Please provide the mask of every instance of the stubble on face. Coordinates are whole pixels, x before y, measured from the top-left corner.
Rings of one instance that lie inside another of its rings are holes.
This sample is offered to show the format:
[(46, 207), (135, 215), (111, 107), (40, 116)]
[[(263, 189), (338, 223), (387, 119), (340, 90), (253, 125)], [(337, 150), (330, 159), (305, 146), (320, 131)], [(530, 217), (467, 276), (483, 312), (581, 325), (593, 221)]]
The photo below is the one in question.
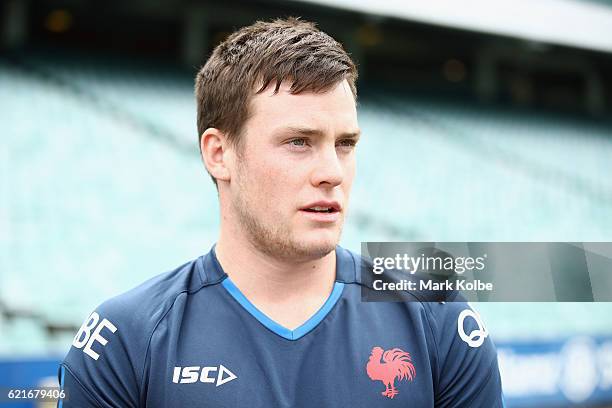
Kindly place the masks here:
[[(284, 219), (282, 215), (268, 217), (268, 220), (277, 220), (276, 222), (264, 220), (264, 218), (255, 216), (256, 212), (252, 210), (253, 206), (249, 199), (257, 193), (251, 188), (258, 188), (249, 182), (247, 158), (238, 153), (236, 181), (238, 194), (232, 200), (232, 206), (238, 222), (251, 245), (257, 250), (275, 259), (296, 262), (304, 262), (319, 259), (327, 255), (334, 250), (342, 230), (342, 224), (335, 242), (324, 241), (310, 244), (293, 235), (288, 221)], [(267, 202), (266, 208), (273, 214), (274, 206)]]

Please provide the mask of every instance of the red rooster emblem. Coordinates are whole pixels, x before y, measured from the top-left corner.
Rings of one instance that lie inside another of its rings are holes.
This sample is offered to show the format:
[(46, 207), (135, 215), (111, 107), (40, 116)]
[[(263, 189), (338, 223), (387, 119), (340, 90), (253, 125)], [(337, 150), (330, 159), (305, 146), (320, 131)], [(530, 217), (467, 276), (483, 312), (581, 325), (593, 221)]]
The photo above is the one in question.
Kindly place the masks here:
[[(405, 380), (412, 381), (417, 374), (409, 353), (397, 348), (385, 351), (380, 347), (373, 347), (366, 367), (366, 371), (370, 379), (374, 381), (378, 380), (382, 381), (386, 388), (381, 394), (384, 396), (392, 399), (400, 392), (395, 389), (394, 383), (396, 379), (400, 381)], [(383, 362), (380, 361), (382, 356)]]

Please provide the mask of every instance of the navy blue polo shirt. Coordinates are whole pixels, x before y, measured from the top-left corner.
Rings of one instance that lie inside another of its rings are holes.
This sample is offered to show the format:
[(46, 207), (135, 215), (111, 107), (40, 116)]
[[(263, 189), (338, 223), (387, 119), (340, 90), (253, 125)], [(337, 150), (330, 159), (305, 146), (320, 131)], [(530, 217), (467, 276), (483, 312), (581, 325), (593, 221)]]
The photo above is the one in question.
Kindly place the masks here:
[[(158, 276), (98, 307), (83, 324), (59, 370), (59, 378), (67, 397), (57, 405), (61, 407), (367, 407), (481, 407), (503, 407), (501, 384), (495, 348), (476, 313), (464, 302), (365, 302), (361, 301), (360, 256), (340, 246), (336, 246), (336, 280), (328, 300), (309, 320), (292, 331), (273, 321), (251, 304), (230, 279), (217, 260), (214, 245), (208, 253), (167, 273)], [(477, 337), (466, 335), (477, 331), (482, 334)]]

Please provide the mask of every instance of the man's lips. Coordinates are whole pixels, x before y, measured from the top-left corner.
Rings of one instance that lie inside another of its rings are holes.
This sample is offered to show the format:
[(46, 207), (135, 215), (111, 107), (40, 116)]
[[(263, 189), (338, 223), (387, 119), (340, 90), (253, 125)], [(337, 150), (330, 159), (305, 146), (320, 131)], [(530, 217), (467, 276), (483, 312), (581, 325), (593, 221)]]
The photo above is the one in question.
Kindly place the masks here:
[(301, 210), (310, 212), (323, 213), (333, 213), (340, 212), (342, 209), (341, 205), (336, 201), (321, 200), (316, 202), (311, 203), (302, 207)]
[(301, 208), (300, 212), (312, 221), (322, 223), (334, 223), (339, 220), (342, 208), (338, 201), (319, 200), (319, 201), (311, 203)]
[(304, 215), (309, 219), (316, 222), (327, 223), (333, 223), (339, 220), (341, 212), (339, 211), (327, 212), (323, 212), (311, 211), (302, 209), (299, 212)]

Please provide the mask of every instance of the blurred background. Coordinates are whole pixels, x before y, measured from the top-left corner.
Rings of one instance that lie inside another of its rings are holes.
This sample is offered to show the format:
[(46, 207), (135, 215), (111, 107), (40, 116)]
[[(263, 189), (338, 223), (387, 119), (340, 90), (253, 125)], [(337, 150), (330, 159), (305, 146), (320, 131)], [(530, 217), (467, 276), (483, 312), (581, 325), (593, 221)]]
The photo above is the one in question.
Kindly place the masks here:
[[(359, 119), (363, 134), (358, 150), (357, 176), (341, 245), (358, 252), (363, 241), (612, 241), (612, 0), (509, 0), (452, 2), (319, 0), (315, 1), (169, 1), (4, 0), (0, 6), (0, 348), (0, 387), (20, 388), (53, 382), (56, 370), (80, 324), (99, 303), (208, 251), (218, 237), (218, 205), (216, 191), (199, 159), (192, 79), (215, 45), (235, 29), (258, 20), (296, 15), (313, 21), (343, 44), (359, 65)], [(498, 348), (507, 407), (612, 407), (612, 303), (480, 303), (472, 305), (480, 312)]]

